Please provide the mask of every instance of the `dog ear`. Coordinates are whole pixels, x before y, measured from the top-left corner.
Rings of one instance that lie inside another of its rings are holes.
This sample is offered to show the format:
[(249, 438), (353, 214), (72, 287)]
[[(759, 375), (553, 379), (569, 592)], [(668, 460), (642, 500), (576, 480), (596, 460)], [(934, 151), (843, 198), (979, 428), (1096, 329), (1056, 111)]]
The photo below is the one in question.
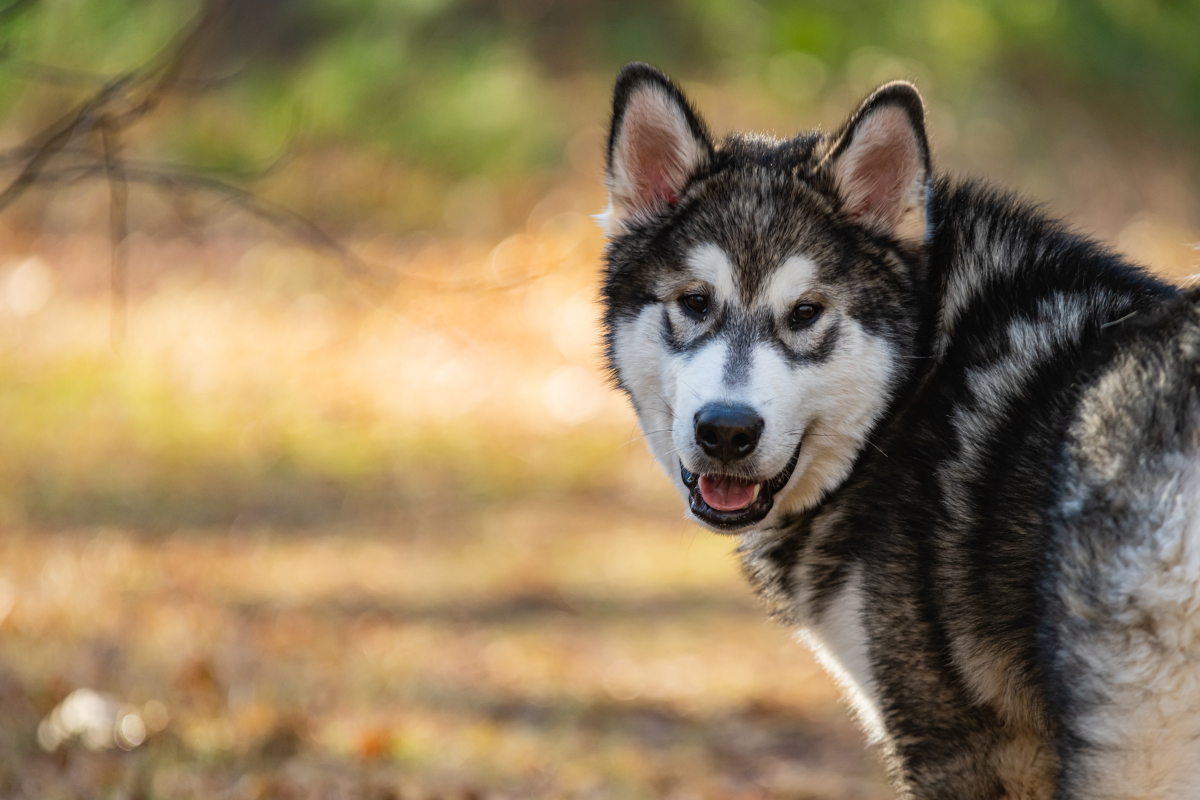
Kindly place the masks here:
[(854, 221), (878, 232), (889, 234), (904, 243), (919, 246), (927, 236), (927, 190), (931, 176), (931, 162), (924, 124), (924, 105), (916, 88), (908, 82), (894, 82), (882, 86), (867, 98), (835, 138), (830, 155), (834, 183), (844, 211)]
[(665, 210), (679, 200), (690, 177), (713, 161), (714, 149), (705, 126), (688, 101), (668, 77), (648, 65), (633, 62), (622, 69), (615, 83), (612, 121), (607, 148), (607, 183), (609, 191), (609, 209), (600, 217), (609, 236), (622, 232), (631, 221), (648, 218)]

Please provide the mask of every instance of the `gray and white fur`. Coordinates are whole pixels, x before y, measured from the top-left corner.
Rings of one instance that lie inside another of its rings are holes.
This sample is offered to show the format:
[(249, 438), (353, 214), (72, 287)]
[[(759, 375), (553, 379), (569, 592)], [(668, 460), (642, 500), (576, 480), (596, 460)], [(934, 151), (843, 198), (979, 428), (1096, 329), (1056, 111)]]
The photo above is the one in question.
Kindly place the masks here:
[(603, 292), (607, 354), (615, 382), (631, 399), (651, 448), (700, 525), (737, 536), (746, 574), (778, 619), (795, 629), (842, 686), (862, 726), (885, 753), (902, 798), (1200, 798), (1200, 292), (1173, 287), (1009, 195), (977, 183), (952, 181), (933, 172), (920, 95), (906, 82), (881, 86), (836, 133), (808, 132), (787, 140), (735, 133), (717, 142), (679, 88), (657, 70), (633, 63), (617, 78), (608, 153), (607, 269)]

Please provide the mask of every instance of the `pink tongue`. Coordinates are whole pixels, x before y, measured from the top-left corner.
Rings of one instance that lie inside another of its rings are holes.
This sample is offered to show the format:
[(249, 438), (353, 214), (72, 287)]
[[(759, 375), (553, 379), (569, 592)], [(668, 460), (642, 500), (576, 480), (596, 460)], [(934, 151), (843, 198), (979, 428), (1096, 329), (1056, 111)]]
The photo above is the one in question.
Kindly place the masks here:
[(721, 511), (730, 511), (743, 509), (749, 506), (755, 499), (754, 488), (756, 483), (740, 480), (726, 476), (716, 476), (702, 475), (699, 480), (699, 488), (704, 501), (713, 509)]

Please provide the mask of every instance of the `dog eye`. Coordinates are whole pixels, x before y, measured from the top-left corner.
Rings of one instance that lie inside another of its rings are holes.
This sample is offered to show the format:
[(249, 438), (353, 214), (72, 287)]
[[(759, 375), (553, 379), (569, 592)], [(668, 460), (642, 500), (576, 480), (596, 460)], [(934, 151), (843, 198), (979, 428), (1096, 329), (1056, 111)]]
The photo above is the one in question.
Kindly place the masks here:
[(679, 301), (685, 311), (696, 318), (702, 318), (707, 312), (709, 303), (709, 299), (707, 295), (700, 293), (695, 293), (682, 296)]
[(800, 303), (794, 307), (789, 318), (789, 325), (794, 331), (811, 325), (818, 317), (823, 309), (820, 305), (807, 303)]

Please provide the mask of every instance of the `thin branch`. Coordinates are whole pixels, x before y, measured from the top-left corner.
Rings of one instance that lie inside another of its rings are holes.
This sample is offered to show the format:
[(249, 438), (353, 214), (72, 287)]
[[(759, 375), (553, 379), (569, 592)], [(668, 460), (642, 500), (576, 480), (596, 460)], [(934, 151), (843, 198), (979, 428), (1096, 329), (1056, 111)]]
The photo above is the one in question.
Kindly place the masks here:
[[(177, 79), (184, 63), (196, 49), (203, 36), (224, 11), (229, 0), (208, 0), (191, 25), (187, 27), (166, 47), (139, 68), (109, 80), (91, 97), (74, 110), (62, 116), (34, 138), (33, 153), (18, 176), (0, 195), (0, 213), (36, 182), (42, 170), (81, 130), (88, 131), (99, 117), (108, 117), (107, 127), (118, 129), (126, 127), (154, 109)], [(152, 85), (141, 100), (118, 114), (108, 108), (119, 99), (125, 99), (125, 90), (148, 83)]]
[(185, 94), (198, 95), (224, 88), (240, 79), (246, 72), (248, 67), (244, 65), (227, 74), (211, 78), (177, 78), (173, 84), (166, 90), (178, 94)]
[(262, 167), (257, 169), (242, 171), (221, 168), (198, 166), (167, 161), (146, 161), (127, 159), (123, 163), (131, 169), (178, 175), (189, 175), (219, 181), (231, 180), (246, 183), (258, 182), (276, 174), (292, 159), (292, 147), (290, 143)]
[(337, 257), (362, 276), (379, 279), (378, 271), (309, 219), (285, 207), (262, 198), (242, 188), (211, 177), (179, 172), (159, 171), (129, 166), (126, 173), (128, 179), (143, 183), (176, 189), (205, 191), (222, 197), (244, 210), (318, 249), (323, 250)]
[[(213, 177), (131, 162), (117, 161), (115, 165), (123, 181), (178, 191), (199, 191), (215, 195), (311, 246), (329, 253), (349, 266), (361, 276), (378, 281), (384, 278), (383, 271), (363, 260), (314, 222), (300, 214), (239, 187)], [(107, 165), (84, 165), (45, 171), (41, 176), (41, 181), (47, 183), (72, 183), (93, 179), (108, 179), (110, 173)]]
[(154, 110), (180, 79), (183, 67), (196, 50), (209, 30), (225, 13), (230, 0), (207, 0), (199, 13), (193, 18), (193, 22), (182, 30), (175, 39), (144, 64), (137, 74), (141, 79), (138, 83), (151, 83), (150, 87), (143, 99), (123, 114), (117, 121), (120, 126), (127, 126)]
[[(71, 88), (86, 88), (93, 89), (103, 86), (114, 79), (113, 75), (57, 66), (11, 55), (8, 45), (0, 45), (0, 66), (20, 76), (44, 83)], [(244, 65), (227, 74), (211, 78), (178, 78), (168, 87), (164, 86), (162, 90), (188, 94), (201, 94), (223, 88), (241, 78), (247, 72)]]
[(99, 125), (103, 145), (105, 174), (110, 188), (111, 299), (110, 335), (113, 349), (119, 351), (126, 337), (128, 296), (128, 263), (126, 241), (128, 232), (127, 217), (128, 193), (124, 166), (120, 160), (120, 143), (119, 132), (105, 118)]
[(0, 169), (8, 168), (17, 165), (26, 163), (37, 151), (38, 147), (27, 145), (21, 145), (5, 150), (0, 150)]
[(31, 145), (32, 153), (21, 172), (0, 195), (0, 213), (4, 210), (38, 180), (39, 175), (51, 159), (65, 148), (81, 128), (86, 131), (91, 128), (96, 118), (115, 95), (132, 79), (134, 75), (125, 75), (112, 81), (74, 111), (59, 118), (33, 139), (37, 144)]
[[(163, 189), (175, 195), (182, 191), (212, 194), (280, 230), (287, 235), (334, 256), (359, 276), (381, 287), (393, 286), (400, 280), (418, 282), (444, 292), (505, 292), (518, 288), (549, 274), (552, 270), (532, 272), (501, 285), (485, 280), (452, 281), (418, 272), (399, 272), (364, 260), (315, 223), (295, 212), (217, 179), (188, 172), (176, 173), (158, 166), (135, 162), (121, 162), (125, 182)], [(68, 184), (106, 178), (104, 166), (79, 165), (72, 167), (44, 171), (40, 179), (42, 184)]]
[[(446, 291), (504, 290), (540, 276), (531, 274), (506, 287), (474, 282), (453, 283), (416, 273), (400, 274), (367, 262), (306, 217), (228, 181), (255, 181), (277, 170), (290, 157), (290, 145), (262, 171), (239, 175), (181, 165), (131, 161), (121, 157), (122, 131), (157, 109), (168, 92), (203, 92), (235, 79), (240, 73), (211, 80), (184, 78), (183, 71), (214, 26), (220, 22), (233, 0), (205, 0), (201, 9), (171, 42), (137, 68), (112, 78), (85, 72), (55, 68), (33, 62), (9, 59), (9, 66), (38, 79), (77, 84), (100, 85), (92, 95), (20, 146), (0, 151), (0, 169), (21, 166), (17, 175), (0, 193), (0, 213), (36, 184), (62, 184), (91, 179), (106, 179), (110, 188), (110, 233), (112, 252), (113, 343), (117, 347), (125, 336), (126, 307), (128, 300), (128, 184), (133, 183), (153, 186), (176, 196), (198, 192), (213, 195), (268, 223), (292, 237), (333, 256), (357, 275), (379, 286), (393, 286), (398, 279), (419, 281)], [(0, 17), (35, 0), (18, 0), (0, 13)], [(99, 147), (92, 150), (93, 134), (98, 134)], [(67, 149), (72, 142), (79, 142), (79, 148)]]
[(9, 71), (22, 77), (48, 84), (72, 88), (89, 88), (94, 89), (112, 80), (112, 76), (50, 65), (30, 60), (8, 56), (7, 51), (0, 51), (0, 63)]
[[(243, 170), (213, 166), (199, 166), (175, 162), (148, 162), (125, 159), (124, 163), (132, 167), (163, 171), (201, 175), (245, 183), (254, 183), (276, 175), (290, 162), (293, 156), (294, 144), (290, 141), (261, 167)], [(37, 147), (24, 145), (0, 151), (0, 171), (26, 162), (39, 151)], [(85, 157), (82, 163), (64, 166), (59, 165), (50, 178), (51, 182), (62, 182), (63, 173), (71, 170), (92, 166), (96, 160), (102, 160), (103, 154), (96, 154), (86, 151), (71, 151), (71, 155), (81, 155)], [(44, 171), (38, 180), (45, 177)], [(59, 156), (66, 155), (60, 150)], [(81, 131), (76, 131), (77, 137)]]

